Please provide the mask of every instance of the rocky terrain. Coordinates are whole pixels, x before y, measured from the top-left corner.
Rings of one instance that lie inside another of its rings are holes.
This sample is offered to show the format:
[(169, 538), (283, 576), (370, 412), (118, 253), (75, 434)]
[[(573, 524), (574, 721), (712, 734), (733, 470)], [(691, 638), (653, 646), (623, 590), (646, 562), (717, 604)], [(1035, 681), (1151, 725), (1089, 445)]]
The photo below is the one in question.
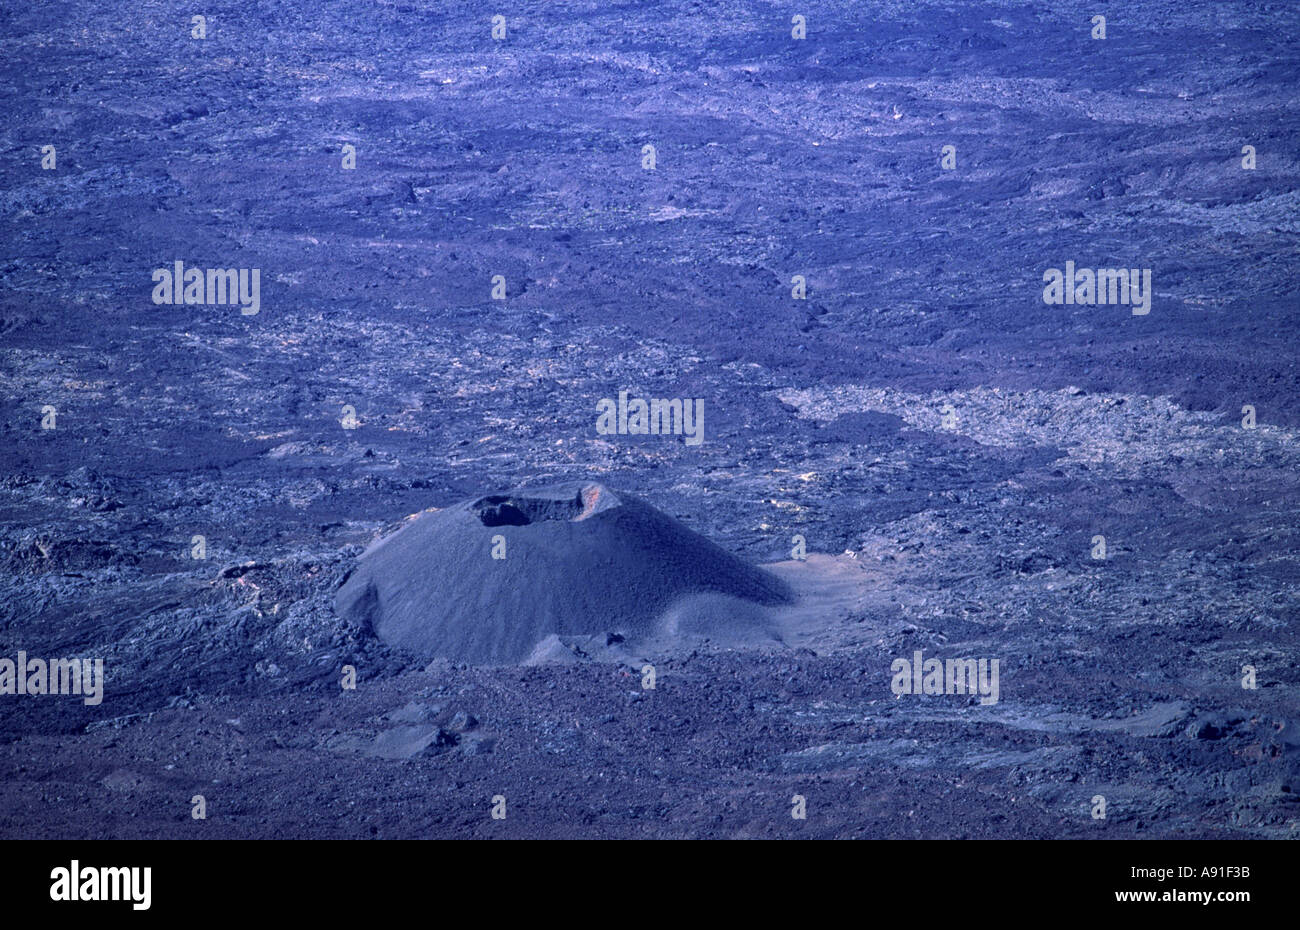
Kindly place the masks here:
[[(1300, 830), (1300, 441), (1296, 253), (1300, 238), (1300, 9), (1288, 3), (1140, 1), (1101, 11), (1081, 2), (545, 3), (491, 9), (474, 4), (232, 2), (197, 10), (155, 0), (121, 8), (78, 1), (0, 9), (0, 208), (6, 245), (0, 263), (0, 656), (102, 656), (105, 697), (0, 695), (0, 836), (9, 837), (1164, 837), (1295, 838)], [(594, 480), (635, 495), (722, 547), (778, 574), (801, 594), (778, 648), (705, 643), (646, 657), (567, 648), (532, 666), (431, 662), (392, 648), (335, 609), (335, 596), (363, 550), (416, 513), (507, 489)], [(705, 441), (597, 432), (597, 403), (620, 394), (703, 400)], [(1152, 270), (1151, 309), (1043, 302), (1043, 272), (1066, 265)], [(924, 656), (999, 660), (1000, 698), (893, 693), (891, 665)], [(260, 306), (154, 303), (154, 270), (186, 267), (260, 269)]]

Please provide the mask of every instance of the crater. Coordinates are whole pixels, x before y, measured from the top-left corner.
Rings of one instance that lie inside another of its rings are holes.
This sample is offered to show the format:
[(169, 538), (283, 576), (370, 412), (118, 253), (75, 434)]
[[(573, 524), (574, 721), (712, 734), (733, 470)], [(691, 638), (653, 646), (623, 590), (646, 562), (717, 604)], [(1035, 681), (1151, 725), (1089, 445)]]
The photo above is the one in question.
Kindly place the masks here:
[(548, 495), (544, 493), (536, 495), (518, 494), (486, 496), (474, 502), (470, 507), (484, 526), (521, 526), (552, 521), (578, 521), (590, 515), (601, 500), (604, 488), (597, 484), (589, 484), (567, 497)]

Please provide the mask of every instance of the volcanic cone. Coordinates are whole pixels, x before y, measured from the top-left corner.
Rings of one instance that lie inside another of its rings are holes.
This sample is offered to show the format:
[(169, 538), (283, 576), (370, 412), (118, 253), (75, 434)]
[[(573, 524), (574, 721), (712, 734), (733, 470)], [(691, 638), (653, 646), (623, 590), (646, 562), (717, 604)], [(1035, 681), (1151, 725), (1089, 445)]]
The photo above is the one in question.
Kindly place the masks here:
[(494, 494), (420, 514), (402, 528), (368, 547), (336, 595), (336, 609), (341, 616), (361, 622), (385, 643), (419, 656), (482, 664), (509, 664), (524, 661), (544, 639), (612, 634), (611, 640), (644, 641), (663, 633), (666, 619), (685, 603), (706, 603), (720, 630), (751, 622), (755, 605), (774, 605), (791, 600), (783, 581), (729, 553), (643, 501), (592, 482), (573, 482), (551, 487)]

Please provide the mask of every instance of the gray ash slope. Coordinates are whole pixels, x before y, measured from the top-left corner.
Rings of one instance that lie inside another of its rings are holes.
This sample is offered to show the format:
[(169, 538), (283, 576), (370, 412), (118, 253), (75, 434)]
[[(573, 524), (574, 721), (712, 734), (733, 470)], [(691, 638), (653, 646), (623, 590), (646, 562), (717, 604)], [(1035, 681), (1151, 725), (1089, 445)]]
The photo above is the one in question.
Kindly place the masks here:
[[(792, 600), (785, 583), (729, 553), (644, 502), (592, 482), (570, 482), (561, 485), (489, 495), (416, 515), (406, 526), (369, 547), (338, 593), (336, 607), (341, 616), (389, 645), (420, 656), (484, 664), (505, 664), (527, 660), (548, 637), (607, 635), (637, 646), (662, 635), (669, 610), (692, 596), (712, 594), (770, 606)], [(698, 630), (705, 635), (727, 624), (724, 604), (713, 598)]]

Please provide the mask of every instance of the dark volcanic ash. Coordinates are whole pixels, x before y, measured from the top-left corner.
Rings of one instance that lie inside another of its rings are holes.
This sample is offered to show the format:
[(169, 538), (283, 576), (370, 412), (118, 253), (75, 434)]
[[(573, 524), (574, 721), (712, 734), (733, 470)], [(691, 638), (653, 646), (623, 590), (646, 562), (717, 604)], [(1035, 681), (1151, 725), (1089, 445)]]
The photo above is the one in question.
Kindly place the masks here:
[(389, 645), (425, 657), (485, 664), (524, 662), (546, 638), (612, 634), (616, 640), (641, 644), (680, 627), (674, 608), (708, 594), (707, 615), (730, 635), (750, 604), (777, 605), (792, 600), (786, 583), (733, 555), (644, 502), (592, 482), (571, 482), (546, 488), (491, 495), (419, 514), (401, 529), (371, 545), (338, 592), (335, 606), (340, 616), (359, 623)]

